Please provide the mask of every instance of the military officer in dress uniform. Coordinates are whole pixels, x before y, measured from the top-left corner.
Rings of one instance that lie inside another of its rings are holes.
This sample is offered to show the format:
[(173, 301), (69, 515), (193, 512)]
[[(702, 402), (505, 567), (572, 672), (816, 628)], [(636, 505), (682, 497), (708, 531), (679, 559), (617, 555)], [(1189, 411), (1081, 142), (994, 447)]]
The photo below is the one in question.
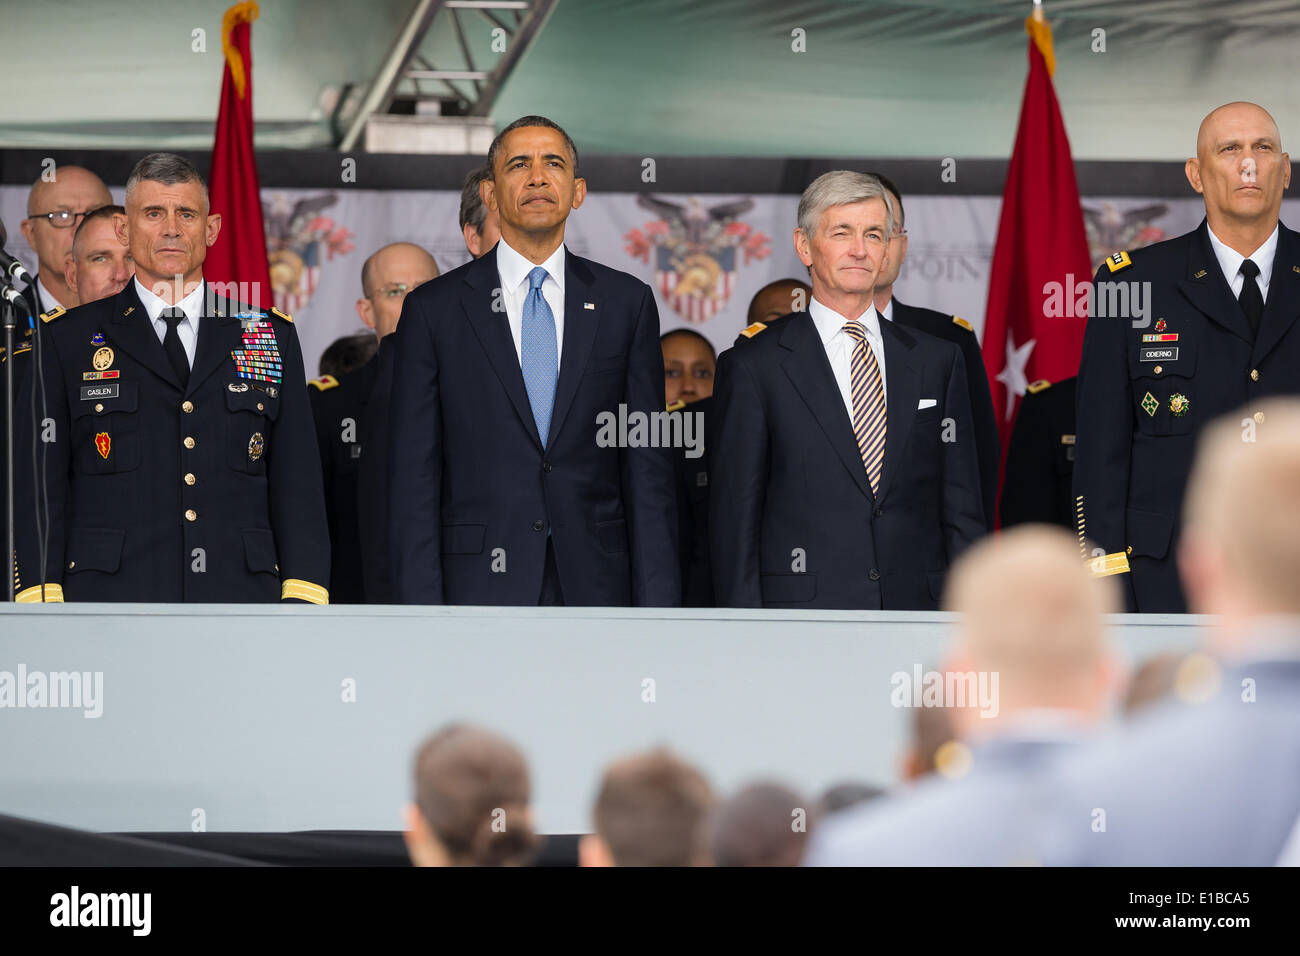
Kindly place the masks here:
[[(362, 495), (358, 486), (362, 459), (383, 445), (375, 444), (387, 418), (387, 390), (376, 396), (376, 384), (382, 364), (377, 353), (357, 369), (341, 376), (324, 375), (308, 383), (323, 473), (332, 558), (330, 588), (332, 603), (367, 603), (365, 563), (380, 560), (387, 564), (386, 547), (363, 547), (363, 541), (378, 536), (386, 543), (387, 508), (383, 506), (383, 485)], [(362, 269), (362, 296), (355, 305), (363, 322), (374, 331), (380, 342), (396, 330), (405, 296), (410, 291), (439, 274), (434, 258), (419, 246), (405, 242), (386, 245), (367, 258)], [(367, 429), (372, 398), (381, 406), (377, 428)], [(384, 452), (375, 459), (383, 466)]]
[[(1117, 252), (1097, 272), (1078, 381), (1076, 458), (1073, 483), (1078, 537), (1097, 574), (1123, 573), (1129, 609), (1180, 613), (1186, 608), (1174, 561), (1185, 485), (1200, 427), (1216, 416), (1274, 394), (1300, 392), (1300, 236), (1278, 221), (1283, 192), (1290, 180), (1290, 164), (1273, 117), (1254, 103), (1231, 103), (1212, 111), (1199, 126), (1196, 157), (1186, 161), (1187, 180), (1204, 199), (1207, 219), (1191, 233), (1129, 253)], [(1264, 422), (1260, 411), (1242, 421), (1243, 439)]]
[(40, 423), (23, 420), (26, 447), (36, 447), (39, 482), (24, 468), (17, 478), (21, 506), (15, 561), (19, 601), (264, 602), (283, 600), (327, 604), (328, 544), (321, 480), (298, 342), (290, 317), (232, 302), (202, 280), (202, 262), (220, 227), (220, 215), (209, 215), (206, 185), (189, 161), (171, 154), (150, 154), (137, 164), (126, 184), (126, 216), (119, 227), (136, 263), (136, 277), (118, 294), (74, 309), (43, 314), (36, 365), (24, 391), (25, 401), (34, 401)]
[(1075, 520), (1071, 488), (1075, 453), (1075, 404), (1076, 378), (1072, 377), (1054, 384), (1045, 379), (1030, 383), (1020, 405), (1007, 453), (1006, 476), (1000, 503), (1000, 517), (1003, 528), (1025, 523), (1053, 524), (1074, 530)]
[(879, 180), (892, 195), (898, 223), (891, 240), (888, 260), (876, 287), (873, 305), (882, 318), (956, 344), (962, 351), (974, 433), (974, 443), (979, 465), (981, 500), (984, 508), (986, 529), (993, 530), (995, 523), (1001, 447), (988, 379), (979, 342), (972, 326), (966, 319), (931, 309), (904, 304), (894, 297), (894, 286), (906, 258), (908, 245), (903, 204), (899, 190), (891, 180), (877, 174)]

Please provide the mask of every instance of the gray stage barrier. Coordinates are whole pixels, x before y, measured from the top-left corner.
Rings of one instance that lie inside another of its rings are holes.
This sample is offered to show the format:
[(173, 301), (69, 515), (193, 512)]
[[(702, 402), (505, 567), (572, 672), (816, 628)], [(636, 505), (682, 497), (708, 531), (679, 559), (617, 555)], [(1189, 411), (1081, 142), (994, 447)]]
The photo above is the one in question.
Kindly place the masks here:
[[(545, 832), (583, 832), (602, 765), (616, 756), (659, 742), (699, 763), (723, 791), (756, 777), (784, 779), (812, 794), (841, 779), (892, 782), (908, 736), (911, 711), (891, 705), (892, 675), (938, 664), (951, 618), (940, 613), (693, 610), (119, 605), (0, 605), (0, 813), (102, 831), (212, 830), (399, 829), (414, 747), (427, 732), (453, 719), (483, 723), (517, 740), (532, 761), (538, 828)], [(1188, 616), (1126, 615), (1113, 618), (1117, 643), (1131, 661), (1162, 650), (1195, 647), (1204, 619)], [(26, 704), (44, 681), (63, 707), (17, 707), (11, 692), (25, 671)], [(84, 688), (50, 673), (88, 674)]]

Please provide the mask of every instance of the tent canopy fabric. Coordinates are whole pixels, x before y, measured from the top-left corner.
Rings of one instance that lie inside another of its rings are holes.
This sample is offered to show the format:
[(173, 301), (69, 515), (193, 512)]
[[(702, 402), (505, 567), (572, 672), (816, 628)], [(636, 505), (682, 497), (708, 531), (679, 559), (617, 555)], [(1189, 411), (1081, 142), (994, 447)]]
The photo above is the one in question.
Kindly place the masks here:
[[(504, 90), (492, 114), (499, 126), (524, 113), (541, 112), (564, 124), (585, 151), (651, 156), (839, 156), (995, 158), (1009, 153), (1026, 69), (1025, 0), (561, 0)], [(1300, 8), (1293, 0), (1047, 0), (1057, 59), (1056, 84), (1076, 159), (1182, 159), (1192, 150), (1197, 123), (1210, 108), (1233, 99), (1252, 99), (1274, 111), (1287, 143), (1300, 97), (1294, 82)], [(0, 146), (163, 148), (205, 148), (211, 144), (222, 66), (220, 23), (224, 1), (65, 0), (16, 6), (6, 11), (6, 52), (0, 74), (8, 98), (0, 126)], [(264, 0), (253, 31), (258, 148), (331, 146), (330, 99), (346, 86), (363, 87), (373, 79), (415, 0)], [(439, 66), (462, 66), (455, 36), (431, 36), (425, 49)], [(488, 20), (466, 16), (467, 40), (477, 59), (492, 43)], [(807, 52), (792, 50), (799, 30)]]

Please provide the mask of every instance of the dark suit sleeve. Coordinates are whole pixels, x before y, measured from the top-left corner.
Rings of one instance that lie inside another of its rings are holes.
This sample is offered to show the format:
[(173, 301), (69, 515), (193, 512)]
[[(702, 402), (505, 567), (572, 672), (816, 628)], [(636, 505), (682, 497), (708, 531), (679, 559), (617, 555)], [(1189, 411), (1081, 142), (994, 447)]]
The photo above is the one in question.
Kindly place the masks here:
[[(1123, 318), (1093, 316), (1087, 321), (1076, 393), (1076, 454), (1072, 481), (1078, 533), (1082, 533), (1088, 548), (1099, 549), (1104, 555), (1126, 551), (1126, 507), (1134, 426), (1132, 388), (1128, 372), (1124, 322)], [(1130, 575), (1124, 573), (1122, 582), (1127, 608), (1136, 608)], [(1093, 301), (1097, 301), (1097, 284), (1104, 276), (1100, 269), (1094, 279)], [(1092, 552), (1080, 557), (1091, 558)]]
[[(39, 343), (32, 354), (36, 361), (21, 391), (15, 410), (15, 538), (14, 573), (17, 580), (16, 594), (19, 602), (41, 602), (41, 545), (43, 536), (46, 548), (44, 600), (61, 602), (66, 534), (66, 508), (71, 462), (72, 426), (60, 359), (50, 329), (38, 330)], [(33, 474), (33, 453), (41, 470), (39, 481)], [(48, 417), (50, 424), (48, 432), (43, 422)], [(43, 522), (38, 525), (38, 506)], [(44, 391), (38, 388), (43, 379)]]
[(438, 366), (432, 328), (420, 297), (407, 297), (402, 309), (400, 350), (395, 351), (389, 429), (389, 537), (395, 602), (409, 604), (444, 604), (440, 542), (442, 445)]
[(978, 340), (973, 333), (962, 335), (961, 343), (975, 437), (986, 529), (990, 531), (995, 527), (1001, 453), (1001, 443), (986, 370)]
[(959, 350), (951, 346), (951, 358), (944, 409), (945, 416), (955, 422), (955, 440), (941, 442), (944, 457), (942, 520), (949, 564), (955, 561), (962, 551), (986, 532), (985, 517), (976, 445), (964, 362)]
[(389, 539), (389, 431), (394, 351), (400, 329), (392, 332), (381, 342), (378, 357), (379, 369), (362, 421), (358, 423), (366, 445), (358, 465), (357, 486), (358, 532), (362, 553), (362, 567), (365, 602), (371, 604), (393, 604)]
[(760, 584), (760, 531), (768, 477), (769, 437), (760, 394), (748, 367), (733, 347), (720, 356), (715, 374), (715, 397), (714, 420), (711, 424), (709, 529), (715, 598), (717, 607), (760, 607), (762, 603)]
[(268, 462), (270, 520), (275, 540), (282, 586), (282, 600), (327, 604), (330, 573), (330, 546), (319, 454), (299, 343), (293, 326), (287, 323), (276, 331), (283, 356), (280, 413), (276, 424)]
[[(623, 498), (630, 539), (633, 603), (637, 606), (675, 607), (681, 605), (681, 582), (677, 538), (677, 502), (672, 449), (643, 447), (620, 449), (620, 463)], [(665, 412), (663, 353), (659, 341), (659, 313), (649, 287), (644, 285), (627, 367), (625, 393), (629, 413), (643, 411), (651, 423)]]

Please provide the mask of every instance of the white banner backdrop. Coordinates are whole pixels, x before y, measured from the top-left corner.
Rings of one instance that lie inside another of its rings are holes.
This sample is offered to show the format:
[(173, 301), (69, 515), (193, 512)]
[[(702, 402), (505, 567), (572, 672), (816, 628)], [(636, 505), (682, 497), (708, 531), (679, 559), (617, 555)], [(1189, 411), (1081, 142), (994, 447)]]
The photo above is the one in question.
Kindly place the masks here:
[[(640, 277), (656, 290), (663, 331), (684, 326), (699, 330), (720, 350), (730, 346), (746, 323), (747, 305), (756, 291), (774, 278), (807, 277), (791, 246), (798, 196), (647, 195), (594, 192), (570, 218), (565, 239), (571, 251)], [(410, 241), (428, 248), (444, 273), (469, 260), (457, 224), (459, 194), (451, 191), (389, 191), (306, 189), (266, 189), (268, 243), (278, 306), (294, 315), (310, 377), (315, 377), (318, 355), (336, 338), (363, 330), (353, 305), (360, 294), (361, 264), (371, 252), (390, 241)], [(895, 292), (901, 300), (963, 316), (982, 332), (990, 264), (1001, 198), (916, 196), (905, 200), (910, 252)], [(1113, 251), (1138, 247), (1194, 229), (1204, 214), (1200, 198), (1172, 200), (1086, 198), (1084, 204), (1094, 264)], [(18, 225), (25, 214), (26, 187), (0, 186), (0, 215), (10, 230), (9, 250), (35, 272), (35, 257), (19, 234)], [(1300, 200), (1284, 203), (1283, 218), (1300, 223)], [(122, 188), (114, 188), (115, 201), (122, 201)]]

